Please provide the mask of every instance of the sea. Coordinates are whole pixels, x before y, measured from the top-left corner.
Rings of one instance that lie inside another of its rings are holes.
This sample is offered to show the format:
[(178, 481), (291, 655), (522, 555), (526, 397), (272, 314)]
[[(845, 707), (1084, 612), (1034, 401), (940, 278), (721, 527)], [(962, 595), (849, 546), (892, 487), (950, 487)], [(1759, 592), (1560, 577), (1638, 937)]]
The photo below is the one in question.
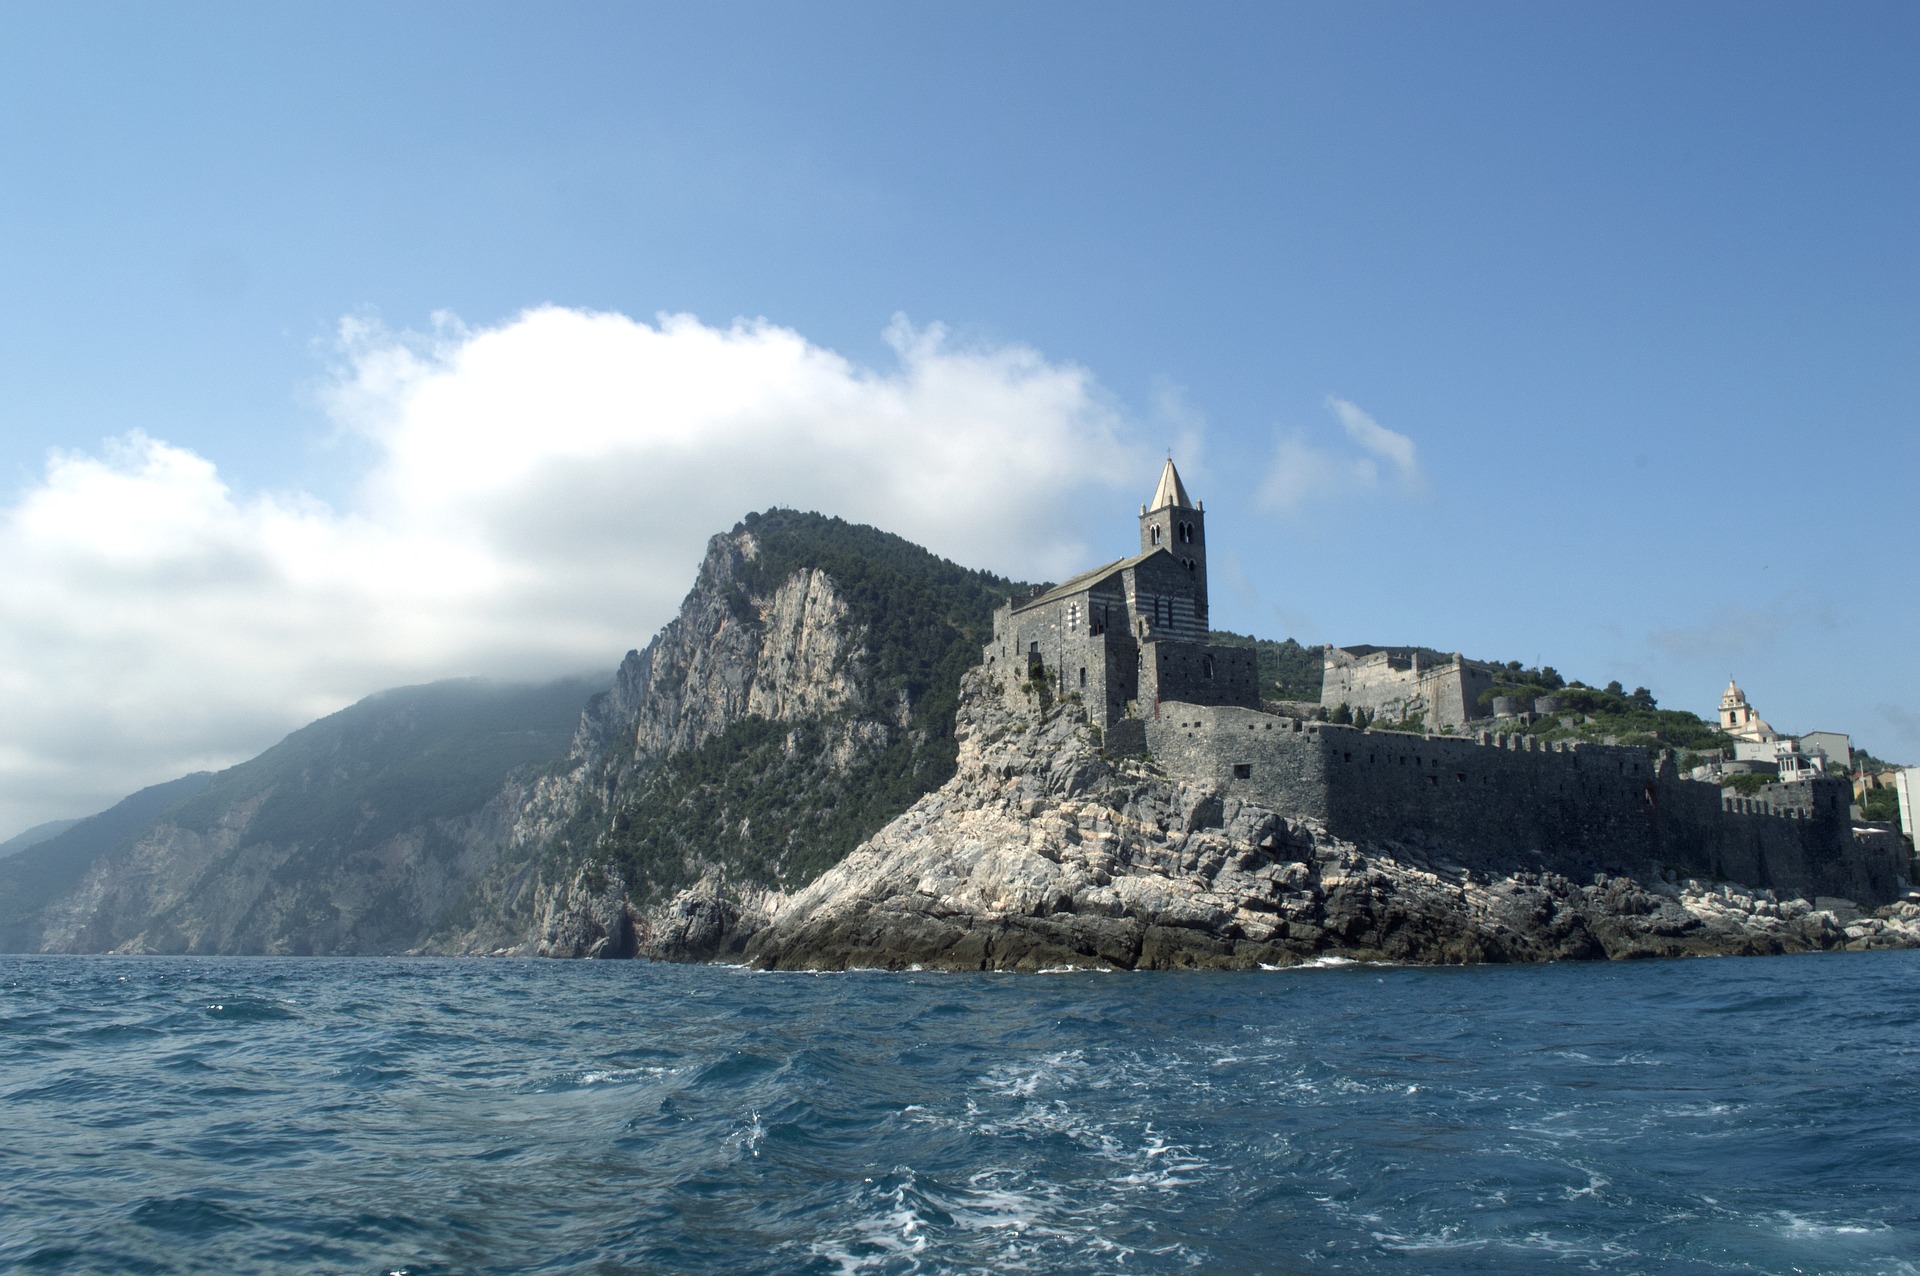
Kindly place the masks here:
[(1239, 973), (763, 973), (740, 968), (518, 960), (0, 957), (0, 1269), (9, 1272), (675, 1273), (1210, 1272), (1291, 1273), (1900, 1273), (1920, 1271), (1920, 952), (1440, 969), (1339, 963)]

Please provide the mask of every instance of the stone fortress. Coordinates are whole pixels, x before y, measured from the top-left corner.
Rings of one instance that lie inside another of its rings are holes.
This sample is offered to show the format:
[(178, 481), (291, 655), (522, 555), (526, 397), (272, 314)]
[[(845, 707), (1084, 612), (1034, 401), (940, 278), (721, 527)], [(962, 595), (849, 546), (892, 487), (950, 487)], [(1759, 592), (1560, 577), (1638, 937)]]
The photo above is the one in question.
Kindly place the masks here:
[(1189, 497), (1170, 459), (1140, 517), (1140, 551), (1000, 608), (983, 658), (1010, 704), (1076, 697), (1112, 755), (1143, 755), (1169, 775), (1295, 818), (1318, 820), (1332, 835), (1366, 845), (1411, 845), (1477, 869), (1524, 867), (1584, 878), (1596, 873), (1729, 880), (1807, 897), (1836, 896), (1862, 903), (1891, 901), (1907, 892), (1916, 867), (1899, 836), (1852, 827), (1848, 781), (1814, 771), (1746, 798), (1680, 775), (1670, 752), (1488, 731), (1441, 733), (1473, 721), (1479, 696), (1492, 685), (1490, 670), (1458, 656), (1429, 665), (1416, 648), (1327, 648), (1323, 704), (1347, 703), (1390, 718), (1424, 720), (1425, 733), (1344, 726), (1261, 702), (1254, 650), (1209, 644), (1204, 509)]
[(1478, 699), (1494, 687), (1494, 672), (1486, 666), (1464, 660), (1458, 653), (1436, 665), (1430, 658), (1423, 668), (1421, 649), (1360, 646), (1341, 648), (1330, 646), (1324, 649), (1322, 705), (1330, 710), (1344, 704), (1386, 721), (1418, 720), (1431, 727), (1459, 727), (1482, 715), (1476, 712)]

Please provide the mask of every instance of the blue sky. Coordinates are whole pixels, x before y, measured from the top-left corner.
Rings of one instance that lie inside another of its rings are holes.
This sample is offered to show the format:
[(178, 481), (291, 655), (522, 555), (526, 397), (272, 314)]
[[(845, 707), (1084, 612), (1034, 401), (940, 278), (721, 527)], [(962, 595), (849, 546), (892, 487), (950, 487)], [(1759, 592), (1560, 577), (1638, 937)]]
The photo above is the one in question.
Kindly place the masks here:
[[(1664, 703), (1709, 711), (1732, 673), (1778, 728), (1847, 730), (1880, 755), (1920, 762), (1920, 678), (1915, 671), (1920, 292), (1920, 11), (1904, 5), (333, 5), (8, 6), (0, 17), (0, 464), (17, 575), (1, 601), (13, 726), (0, 745), (0, 829), (92, 809), (133, 785), (246, 756), (312, 714), (398, 680), (610, 665), (669, 615), (706, 535), (771, 498), (880, 520), (970, 564), (1035, 577), (1122, 553), (1166, 447), (1209, 508), (1217, 624), (1313, 642), (1414, 642), (1650, 686)], [(680, 449), (671, 488), (646, 480), (660, 457), (605, 424), (551, 457), (552, 410), (668, 418), (749, 374), (762, 392), (734, 444), (780, 460), (782, 473), (733, 484), (736, 453)], [(489, 451), (486, 497), (402, 487), (464, 455), (431, 403), (534, 403), (473, 433)], [(638, 377), (663, 314), (699, 321), (675, 339), (726, 352), (657, 412)], [(940, 419), (941, 395), (987, 405), (1053, 459), (994, 468), (1020, 450), (979, 413)], [(498, 549), (464, 568), (470, 589), (405, 614), (408, 590), (449, 579), (445, 553)], [(840, 447), (886, 462), (862, 481), (940, 494), (891, 503), (845, 477)], [(589, 365), (567, 319), (624, 315)], [(189, 489), (199, 512), (164, 535), (142, 519)], [(977, 463), (981, 495), (971, 511), (933, 480)], [(787, 343), (708, 339), (762, 318)], [(350, 593), (371, 562), (393, 574), (372, 596)], [(236, 546), (271, 540), (279, 556), (249, 562)], [(169, 553), (134, 562), (121, 548), (165, 542)], [(791, 373), (832, 353), (832, 375)]]

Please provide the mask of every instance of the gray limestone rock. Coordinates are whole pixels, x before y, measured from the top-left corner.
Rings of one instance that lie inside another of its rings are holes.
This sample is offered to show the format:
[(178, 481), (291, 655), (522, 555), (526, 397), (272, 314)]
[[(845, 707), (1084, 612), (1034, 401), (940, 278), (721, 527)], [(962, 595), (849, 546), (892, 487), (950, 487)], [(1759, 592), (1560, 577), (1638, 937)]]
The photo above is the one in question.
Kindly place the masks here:
[(1361, 847), (1330, 837), (1322, 827), (1166, 777), (1141, 760), (1103, 756), (1076, 705), (1066, 702), (1044, 713), (1020, 713), (977, 672), (969, 676), (959, 721), (960, 763), (956, 776), (798, 894), (767, 902), (765, 923), (741, 945), (747, 961), (771, 968), (909, 967), (971, 969), (1251, 967), (1333, 958), (1433, 963), (1578, 960), (1920, 945), (1920, 907), (1902, 904), (1844, 923), (1833, 912), (1728, 885), (1673, 887), (1602, 874), (1585, 883), (1523, 866), (1496, 873), (1433, 864), (1421, 847)]

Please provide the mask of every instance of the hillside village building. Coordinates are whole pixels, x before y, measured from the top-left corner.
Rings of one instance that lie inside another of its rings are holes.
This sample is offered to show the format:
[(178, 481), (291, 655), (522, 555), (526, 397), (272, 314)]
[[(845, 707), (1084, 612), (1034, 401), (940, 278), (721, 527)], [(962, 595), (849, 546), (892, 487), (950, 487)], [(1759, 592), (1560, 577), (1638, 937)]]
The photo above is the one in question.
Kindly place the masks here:
[(1817, 772), (1837, 771), (1843, 773), (1851, 768), (1850, 738), (1844, 733), (1815, 731), (1797, 737), (1778, 732), (1762, 719), (1732, 678), (1720, 701), (1719, 725), (1733, 740), (1734, 760), (1774, 765), (1782, 779), (1793, 779)]
[[(1486, 731), (1443, 735), (1433, 728), (1471, 720), (1491, 672), (1455, 657), (1431, 668), (1410, 649), (1329, 648), (1327, 666), (1347, 704), (1424, 705), (1427, 733), (1346, 726), (1262, 707), (1253, 650), (1208, 644), (1205, 511), (1189, 497), (1170, 459), (1140, 517), (1140, 551), (998, 609), (985, 657), (988, 674), (1012, 704), (1044, 703), (1049, 693), (1078, 699), (1111, 755), (1144, 756), (1170, 776), (1213, 790), (1219, 814), (1235, 799), (1321, 823), (1332, 835), (1361, 843), (1419, 845), (1470, 866), (1522, 863), (1582, 877), (1598, 872), (1719, 878), (1799, 893), (1875, 901), (1896, 898), (1915, 875), (1914, 859), (1897, 835), (1853, 828), (1848, 781), (1811, 769), (1750, 796), (1680, 777), (1671, 752)], [(1731, 684), (1722, 708), (1722, 725), (1776, 751), (1780, 739)]]

